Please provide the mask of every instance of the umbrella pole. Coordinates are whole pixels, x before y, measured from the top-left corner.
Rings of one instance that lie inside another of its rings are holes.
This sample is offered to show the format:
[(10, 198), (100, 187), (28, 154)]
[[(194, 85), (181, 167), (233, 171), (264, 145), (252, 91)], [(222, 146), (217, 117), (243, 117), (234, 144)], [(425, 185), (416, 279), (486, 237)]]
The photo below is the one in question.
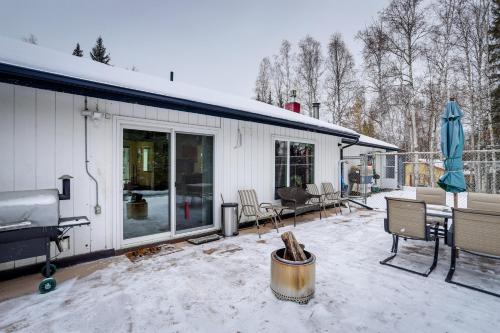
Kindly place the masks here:
[(453, 195), (454, 199), (454, 208), (458, 208), (458, 193), (454, 193)]

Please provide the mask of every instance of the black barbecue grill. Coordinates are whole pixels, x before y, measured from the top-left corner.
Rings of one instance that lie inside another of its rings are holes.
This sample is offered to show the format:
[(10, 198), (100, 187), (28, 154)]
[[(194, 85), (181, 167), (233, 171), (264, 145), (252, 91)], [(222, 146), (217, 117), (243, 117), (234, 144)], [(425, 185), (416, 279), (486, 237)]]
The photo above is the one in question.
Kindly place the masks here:
[(62, 252), (61, 240), (71, 228), (90, 224), (88, 218), (83, 216), (60, 218), (59, 201), (69, 199), (69, 178), (64, 178), (63, 183), (63, 194), (59, 194), (58, 189), (0, 192), (0, 263), (40, 256), (45, 256), (45, 263), (42, 269), (42, 275), (46, 278), (39, 284), (39, 292), (44, 293), (54, 290), (56, 286), (56, 281), (52, 276), (55, 272), (55, 266), (51, 264), (50, 247), (51, 242), (55, 242), (58, 251)]

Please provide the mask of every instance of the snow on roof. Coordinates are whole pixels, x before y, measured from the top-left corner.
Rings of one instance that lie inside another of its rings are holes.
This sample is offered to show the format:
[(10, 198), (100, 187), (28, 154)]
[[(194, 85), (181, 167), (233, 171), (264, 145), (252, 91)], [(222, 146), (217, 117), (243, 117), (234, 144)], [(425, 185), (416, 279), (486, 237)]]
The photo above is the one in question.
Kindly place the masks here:
[(270, 117), (306, 124), (352, 135), (358, 135), (355, 131), (333, 124), (254, 100), (223, 93), (213, 90), (194, 86), (180, 82), (172, 82), (166, 79), (142, 73), (106, 65), (87, 58), (78, 57), (35, 45), (7, 38), (0, 36), (0, 63), (21, 67), (64, 76), (79, 79), (161, 95), (239, 110)]
[(373, 145), (391, 148), (398, 149), (400, 148), (397, 146), (378, 139), (373, 138), (362, 134), (360, 134), (359, 142), (362, 143), (368, 144), (369, 145)]

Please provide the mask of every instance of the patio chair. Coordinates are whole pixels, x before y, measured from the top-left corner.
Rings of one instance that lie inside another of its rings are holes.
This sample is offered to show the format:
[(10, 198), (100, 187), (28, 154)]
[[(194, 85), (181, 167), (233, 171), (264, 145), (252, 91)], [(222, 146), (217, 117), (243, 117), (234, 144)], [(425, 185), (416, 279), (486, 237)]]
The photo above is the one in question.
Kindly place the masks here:
[(257, 198), (257, 194), (255, 190), (252, 189), (248, 190), (239, 190), (238, 192), (240, 199), (242, 207), (238, 219), (238, 223), (240, 220), (243, 213), (246, 217), (255, 218), (255, 220), (258, 232), (259, 238), (261, 238), (259, 221), (269, 219), (274, 225), (278, 233), (279, 232), (277, 220), (280, 219), (274, 207), (271, 203), (259, 203)]
[[(315, 196), (309, 200), (310, 203), (314, 203), (319, 204), (324, 211), (326, 212), (326, 208), (329, 204), (334, 206), (334, 208), (338, 205), (340, 209), (340, 201), (337, 199), (325, 197), (327, 196), (320, 194), (318, 187), (314, 184), (306, 184), (306, 188), (307, 192)], [(337, 215), (337, 210), (336, 213)]]
[(296, 218), (298, 214), (304, 213), (315, 209), (319, 209), (320, 219), (322, 218), (321, 212), (321, 208), (320, 204), (316, 203), (310, 203), (310, 198), (320, 198), (321, 196), (311, 194), (307, 192), (301, 187), (284, 187), (276, 190), (278, 195), (281, 200), (282, 206), (286, 207), (286, 209), (294, 211), (294, 228), (296, 225)]
[(500, 212), (500, 194), (496, 194), (476, 193), (469, 192), (467, 199), (467, 208), (477, 210), (487, 211)]
[(341, 192), (339, 191), (335, 191), (334, 187), (332, 183), (326, 182), (327, 183), (322, 183), (322, 187), (325, 197), (331, 200), (338, 200), (340, 213), (342, 214), (342, 211), (341, 207), (342, 205), (346, 206), (349, 210), (349, 212), (352, 212), (351, 209), (348, 199), (346, 198), (341, 197)]
[[(381, 264), (386, 265), (426, 277), (433, 271), (437, 264), (438, 259), (439, 239), (435, 225), (428, 223), (426, 216), (426, 202), (409, 199), (392, 198), (386, 197), (387, 205), (387, 217), (384, 221), (384, 227), (386, 232), (390, 233), (393, 237), (393, 242), (391, 252), (395, 254), (379, 262)], [(395, 258), (398, 252), (399, 237), (406, 239), (420, 240), (426, 242), (435, 241), (434, 252), (434, 258), (431, 266), (424, 273), (391, 264), (390, 261)]]
[[(416, 187), (416, 200), (425, 202), (428, 208), (432, 208), (441, 209), (447, 207), (446, 202), (446, 193), (443, 189), (439, 188), (421, 187)], [(439, 235), (444, 238), (445, 244), (447, 244), (448, 222), (448, 218), (434, 217), (428, 217), (428, 222), (439, 224), (441, 228)]]
[(452, 280), (456, 267), (457, 254), (459, 250), (476, 255), (493, 259), (500, 259), (500, 212), (473, 210), (475, 209), (466, 209), (458, 208), (453, 210), (453, 222), (450, 232), (450, 239), (452, 250), (450, 268), (445, 281), (451, 283), (474, 290), (498, 297), (500, 297), (500, 294), (496, 293), (472, 286), (453, 281)]
[(446, 193), (443, 189), (439, 188), (423, 187), (416, 187), (416, 200), (421, 201), (425, 201), (427, 205), (446, 206)]

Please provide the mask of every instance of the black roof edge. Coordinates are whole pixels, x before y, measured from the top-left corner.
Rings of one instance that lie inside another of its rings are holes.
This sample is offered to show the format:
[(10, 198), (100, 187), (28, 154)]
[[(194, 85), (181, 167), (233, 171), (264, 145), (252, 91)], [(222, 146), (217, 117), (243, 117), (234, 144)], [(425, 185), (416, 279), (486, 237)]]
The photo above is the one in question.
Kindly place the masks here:
[(147, 106), (164, 108), (219, 117), (241, 120), (321, 133), (351, 139), (359, 138), (359, 135), (322, 127), (254, 113), (226, 107), (183, 99), (102, 83), (42, 71), (8, 64), (0, 63), (0, 82), (2, 82), (48, 90), (85, 96), (138, 104)]
[[(355, 145), (367, 147), (385, 149), (385, 150), (394, 151), (401, 151), (401, 149), (399, 148), (390, 147), (386, 146), (368, 143), (366, 143), (359, 141), (359, 142), (355, 144)], [(342, 143), (353, 143), (354, 141), (355, 140), (349, 139), (342, 139)]]

